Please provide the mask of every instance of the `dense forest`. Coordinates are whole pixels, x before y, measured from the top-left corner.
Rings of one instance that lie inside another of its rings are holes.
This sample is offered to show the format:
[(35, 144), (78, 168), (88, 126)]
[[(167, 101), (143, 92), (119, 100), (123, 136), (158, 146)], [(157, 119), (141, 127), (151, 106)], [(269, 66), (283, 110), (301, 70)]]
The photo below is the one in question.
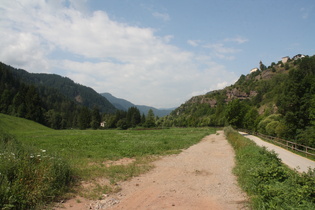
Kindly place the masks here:
[(280, 61), (276, 64), (274, 61), (270, 66), (266, 67), (261, 61), (258, 70), (246, 75), (242, 75), (235, 84), (220, 90), (210, 92), (204, 95), (194, 97), (183, 104), (175, 110), (169, 115), (158, 120), (157, 124), (161, 126), (218, 126), (231, 125), (236, 128), (242, 128), (298, 142), (310, 146), (315, 147), (315, 56), (297, 56), (284, 63)]
[(54, 74), (36, 73), (30, 73), (24, 70), (20, 69), (11, 68), (10, 70), (16, 78), (24, 83), (32, 85), (38, 87), (40, 91), (46, 90), (47, 88), (52, 89), (60, 93), (64, 96), (82, 105), (91, 109), (95, 106), (99, 108), (101, 112), (108, 113), (114, 113), (116, 109), (107, 99), (103, 97), (94, 90), (92, 88), (81, 85), (76, 83), (69, 78)]
[[(65, 95), (56, 88), (34, 82), (26, 82), (30, 77), (26, 71), (15, 69), (0, 62), (0, 112), (3, 113), (32, 120), (55, 129), (76, 128), (86, 129), (87, 128), (98, 128), (101, 120), (101, 111), (97, 104), (90, 108), (88, 104), (80, 103), (72, 98)], [(19, 71), (22, 72), (23, 76), (15, 73)], [(111, 113), (116, 109), (112, 109)]]

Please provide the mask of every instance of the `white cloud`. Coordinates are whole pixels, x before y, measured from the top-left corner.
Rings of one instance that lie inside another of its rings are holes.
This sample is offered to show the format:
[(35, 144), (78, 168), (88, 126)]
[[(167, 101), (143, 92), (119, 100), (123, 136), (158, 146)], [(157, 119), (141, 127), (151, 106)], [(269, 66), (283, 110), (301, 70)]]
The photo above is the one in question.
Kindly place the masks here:
[(217, 43), (215, 44), (209, 44), (204, 47), (206, 48), (210, 48), (214, 50), (216, 52), (220, 54), (233, 54), (239, 52), (240, 52), (240, 50), (235, 48), (223, 46), (225, 45), (221, 43)]
[(169, 14), (165, 13), (153, 12), (152, 14), (155, 18), (160, 19), (164, 21), (169, 21), (170, 19), (170, 18)]
[(234, 38), (228, 38), (224, 39), (224, 42), (235, 42), (239, 44), (244, 44), (242, 43), (248, 42), (248, 39), (241, 37), (236, 37)]
[(305, 20), (310, 18), (311, 15), (314, 14), (313, 9), (314, 11), (314, 6), (309, 6), (311, 7), (305, 8), (306, 7), (300, 8), (300, 14), (303, 20), (304, 18)]
[(241, 50), (237, 48), (231, 47), (227, 47), (222, 43), (217, 43), (213, 44), (208, 44), (203, 47), (208, 48), (212, 50), (212, 54), (217, 57), (221, 59), (228, 60), (234, 60), (236, 57), (233, 55), (242, 51)]
[(200, 40), (188, 40), (187, 43), (192, 46), (195, 47), (199, 46)]
[(38, 37), (30, 33), (10, 31), (10, 29), (6, 30), (1, 30), (0, 35), (1, 39), (0, 46), (1, 49), (0, 54), (1, 61), (4, 62), (15, 65), (15, 67), (29, 69), (38, 69), (42, 72), (46, 72), (50, 69), (49, 63), (46, 59), (47, 54), (50, 50), (50, 46), (45, 46)]
[[(173, 36), (158, 37), (154, 33), (154, 28), (142, 28), (111, 20), (105, 11), (96, 11), (89, 14), (84, 12), (84, 0), (73, 5), (73, 0), (67, 2), (66, 0), (52, 1), (31, 0), (20, 3), (10, 0), (4, 0), (0, 6), (0, 34), (2, 38), (0, 42), (1, 51), (0, 58), (2, 62), (34, 72), (47, 72), (58, 73), (68, 77), (81, 84), (92, 87), (99, 92), (109, 92), (118, 97), (127, 99), (136, 104), (142, 104), (160, 107), (172, 107), (177, 106), (187, 100), (196, 92), (202, 93), (203, 91), (216, 89), (218, 85), (228, 83), (234, 79), (235, 75), (227, 72), (224, 67), (213, 61), (211, 57), (205, 56), (198, 56), (193, 53), (169, 44)], [(207, 45), (221, 55), (237, 53), (238, 49), (228, 48), (221, 44)], [(60, 51), (66, 56), (61, 59), (53, 56)], [(66, 7), (66, 2), (71, 6)]]

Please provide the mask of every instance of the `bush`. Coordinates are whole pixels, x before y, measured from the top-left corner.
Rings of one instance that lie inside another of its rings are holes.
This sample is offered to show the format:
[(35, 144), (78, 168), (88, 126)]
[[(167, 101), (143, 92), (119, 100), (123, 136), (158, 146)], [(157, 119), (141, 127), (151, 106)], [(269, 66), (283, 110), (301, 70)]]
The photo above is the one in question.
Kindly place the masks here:
[(1, 133), (0, 136), (0, 209), (30, 209), (42, 204), (52, 201), (59, 195), (60, 195), (66, 191), (73, 180), (72, 172), (67, 163), (62, 160), (61, 159), (47, 154), (46, 150), (37, 150), (39, 151), (24, 148), (13, 136)]

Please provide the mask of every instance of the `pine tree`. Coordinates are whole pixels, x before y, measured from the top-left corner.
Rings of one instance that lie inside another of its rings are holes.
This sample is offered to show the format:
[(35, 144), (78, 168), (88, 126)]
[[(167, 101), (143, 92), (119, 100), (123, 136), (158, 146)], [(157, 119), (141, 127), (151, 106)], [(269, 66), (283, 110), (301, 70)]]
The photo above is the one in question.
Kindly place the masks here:
[(154, 113), (152, 109), (151, 108), (148, 112), (145, 123), (145, 127), (150, 128), (155, 127), (155, 117)]

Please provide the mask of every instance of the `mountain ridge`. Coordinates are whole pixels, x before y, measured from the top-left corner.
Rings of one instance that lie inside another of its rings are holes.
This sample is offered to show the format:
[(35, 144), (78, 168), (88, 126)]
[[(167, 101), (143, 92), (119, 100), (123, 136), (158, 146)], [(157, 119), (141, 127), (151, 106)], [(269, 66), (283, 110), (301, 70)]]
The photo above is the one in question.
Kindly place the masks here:
[(106, 112), (113, 113), (116, 109), (107, 99), (99, 95), (96, 91), (89, 87), (76, 83), (68, 77), (64, 77), (56, 74), (36, 73), (30, 73), (25, 70), (12, 68), (13, 74), (27, 84), (31, 84), (37, 86), (45, 86), (56, 89), (65, 96), (78, 103), (88, 107), (91, 109), (95, 106), (99, 108), (101, 112)]
[(151, 108), (152, 110), (155, 115), (155, 116), (162, 117), (167, 115), (171, 113), (175, 108), (163, 109), (158, 109), (150, 106), (142, 105), (136, 105), (129, 101), (121, 98), (118, 98), (114, 96), (110, 93), (105, 92), (99, 94), (106, 98), (107, 98), (107, 100), (113, 104), (117, 109), (127, 111), (130, 107), (134, 107), (138, 108), (141, 113), (142, 114), (146, 115)]

